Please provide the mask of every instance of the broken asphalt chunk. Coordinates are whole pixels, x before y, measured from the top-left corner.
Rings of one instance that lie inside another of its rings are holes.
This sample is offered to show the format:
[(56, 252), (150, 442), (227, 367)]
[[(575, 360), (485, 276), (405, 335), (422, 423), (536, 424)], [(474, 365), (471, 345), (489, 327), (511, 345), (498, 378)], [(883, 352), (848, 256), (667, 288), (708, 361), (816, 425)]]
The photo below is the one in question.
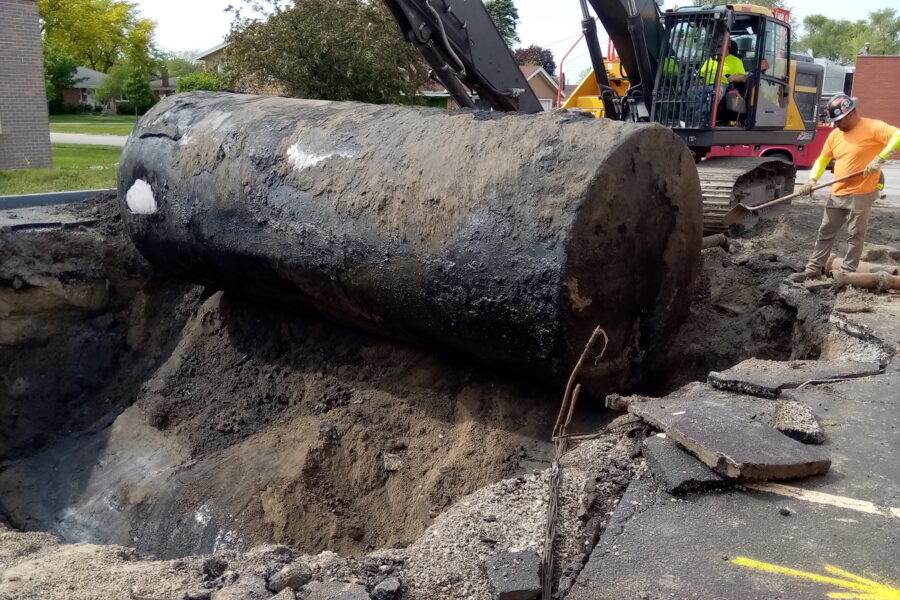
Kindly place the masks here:
[(667, 398), (629, 405), (629, 411), (666, 433), (671, 438), (717, 472), (730, 478), (749, 480), (791, 479), (826, 473), (830, 467), (830, 460), (821, 448), (805, 445), (785, 435), (759, 420), (759, 416), (751, 410), (754, 402), (735, 403), (725, 394), (716, 394), (714, 389), (710, 395), (688, 395), (677, 398)]
[(540, 596), (542, 589), (540, 577), (541, 573), (541, 560), (537, 553), (530, 551), (522, 552), (506, 552), (491, 556), (483, 560), (482, 567), (489, 580), (492, 591), (491, 599), (500, 600), (535, 600)]
[(698, 459), (684, 451), (680, 446), (668, 438), (657, 435), (646, 439), (643, 443), (643, 453), (649, 464), (654, 474), (661, 483), (666, 491), (672, 494), (681, 494), (693, 491), (705, 490), (717, 488), (727, 485), (726, 481)]
[(719, 372), (711, 372), (708, 377), (708, 382), (718, 389), (771, 398), (777, 397), (783, 389), (794, 388), (808, 382), (818, 382), (875, 375), (881, 372), (880, 365), (866, 362), (809, 360), (777, 361), (750, 359), (744, 361), (725, 371)]

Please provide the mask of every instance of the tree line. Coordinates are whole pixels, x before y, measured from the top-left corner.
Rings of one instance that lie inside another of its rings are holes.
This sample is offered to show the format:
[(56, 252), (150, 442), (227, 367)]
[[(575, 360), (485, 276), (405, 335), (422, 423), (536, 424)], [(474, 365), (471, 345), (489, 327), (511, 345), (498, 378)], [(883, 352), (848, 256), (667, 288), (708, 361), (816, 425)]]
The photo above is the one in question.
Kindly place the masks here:
[[(48, 98), (52, 108), (61, 106), (63, 89), (77, 86), (75, 71), (79, 65), (108, 74), (94, 97), (106, 103), (125, 97), (138, 112), (153, 102), (149, 84), (150, 78), (165, 73), (179, 78), (179, 90), (226, 88), (272, 90), (289, 96), (382, 103), (420, 103), (417, 93), (429, 80), (428, 69), (412, 45), (405, 42), (383, 2), (364, 0), (245, 0), (234, 9), (224, 74), (204, 73), (190, 53), (178, 55), (162, 51), (154, 41), (155, 22), (141, 16), (136, 3), (126, 0), (39, 0)], [(794, 48), (850, 65), (865, 47), (869, 54), (900, 54), (900, 17), (895, 9), (887, 8), (870, 13), (867, 20), (834, 20), (819, 14), (803, 20), (803, 35), (794, 34)], [(521, 42), (517, 30), (520, 17), (514, 0), (485, 0), (485, 6), (500, 34), (511, 48)], [(540, 65), (552, 78), (557, 74), (553, 51), (533, 45), (514, 49), (515, 60), (522, 65)], [(781, 6), (785, 0), (756, 0), (757, 5)]]

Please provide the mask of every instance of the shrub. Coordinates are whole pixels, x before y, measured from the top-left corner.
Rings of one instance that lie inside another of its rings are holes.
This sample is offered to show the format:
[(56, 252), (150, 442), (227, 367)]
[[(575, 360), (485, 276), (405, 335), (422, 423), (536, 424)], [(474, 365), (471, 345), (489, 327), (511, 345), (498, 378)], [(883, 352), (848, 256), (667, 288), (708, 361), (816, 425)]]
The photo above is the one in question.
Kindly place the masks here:
[(210, 91), (219, 91), (225, 88), (225, 83), (221, 77), (217, 74), (212, 72), (200, 72), (179, 77), (177, 82), (176, 91), (178, 93), (203, 90)]

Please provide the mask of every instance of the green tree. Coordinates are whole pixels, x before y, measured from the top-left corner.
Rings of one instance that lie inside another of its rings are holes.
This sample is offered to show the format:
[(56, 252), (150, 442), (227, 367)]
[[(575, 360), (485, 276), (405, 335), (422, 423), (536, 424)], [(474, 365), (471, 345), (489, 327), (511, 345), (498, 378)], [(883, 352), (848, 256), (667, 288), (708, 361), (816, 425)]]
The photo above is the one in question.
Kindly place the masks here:
[(140, 17), (136, 3), (123, 0), (39, 0), (39, 8), (45, 42), (69, 54), (82, 65), (105, 73), (115, 64), (125, 59), (134, 64), (139, 64), (148, 68), (158, 60), (159, 54), (153, 39), (155, 24), (152, 20)]
[(167, 71), (170, 76), (177, 77), (181, 77), (202, 72), (203, 68), (201, 63), (178, 56), (170, 56), (164, 63), (163, 68)]
[(517, 26), (519, 19), (518, 11), (513, 0), (485, 0), (485, 6), (500, 34), (506, 42), (509, 47), (520, 41), (517, 31)]
[(225, 57), (226, 74), (230, 85), (239, 89), (275, 89), (289, 96), (336, 100), (352, 100), (374, 103), (418, 103), (416, 92), (427, 79), (427, 71), (415, 49), (400, 36), (395, 21), (383, 3), (364, 0), (302, 0), (286, 8), (278, 8), (275, 0), (269, 0), (272, 15), (265, 19), (236, 16)]
[(178, 77), (176, 88), (176, 93), (202, 90), (213, 91), (219, 91), (225, 88), (225, 82), (218, 74), (210, 72), (201, 72)]
[(130, 72), (134, 70), (133, 66), (123, 62), (113, 66), (109, 71), (94, 93), (94, 98), (100, 102), (110, 105), (114, 101), (124, 97), (124, 88), (125, 82)]
[(153, 103), (153, 98), (149, 83), (149, 76), (146, 71), (138, 68), (131, 71), (124, 83), (124, 95), (135, 110), (136, 115), (141, 111), (150, 107)]
[(553, 53), (549, 50), (536, 45), (532, 45), (526, 48), (517, 48), (513, 53), (517, 63), (520, 65), (538, 65), (543, 67), (552, 78), (556, 73), (556, 65)]
[(57, 112), (63, 107), (63, 91), (68, 88), (72, 88), (76, 83), (76, 73), (78, 65), (75, 59), (64, 51), (49, 43), (44, 45), (43, 52), (44, 62), (46, 93), (50, 112)]
[(823, 15), (812, 15), (804, 19), (805, 35), (797, 41), (794, 48), (811, 51), (814, 56), (827, 58), (841, 64), (852, 65), (859, 54), (868, 43), (868, 53), (875, 55), (900, 54), (900, 17), (894, 9), (882, 9), (869, 14), (868, 21), (860, 20), (855, 21), (831, 19)]

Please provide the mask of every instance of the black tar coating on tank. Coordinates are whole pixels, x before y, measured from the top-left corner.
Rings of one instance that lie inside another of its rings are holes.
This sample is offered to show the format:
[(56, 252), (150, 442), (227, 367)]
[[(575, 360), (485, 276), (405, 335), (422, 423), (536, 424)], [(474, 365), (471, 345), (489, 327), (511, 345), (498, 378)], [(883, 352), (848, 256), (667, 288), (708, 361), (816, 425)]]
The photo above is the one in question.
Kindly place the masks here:
[[(605, 358), (585, 371), (585, 381), (594, 389), (624, 388), (641, 376), (670, 341), (687, 312), (698, 267), (702, 223), (699, 181), (689, 151), (673, 133), (659, 126), (618, 123), (563, 111), (538, 115), (498, 115), (395, 106), (384, 106), (201, 92), (165, 98), (138, 123), (125, 148), (119, 171), (119, 196), (126, 227), (137, 248), (157, 268), (181, 278), (292, 308), (310, 307), (346, 323), (400, 339), (458, 351), (526, 377), (555, 381), (565, 378), (595, 325), (603, 327), (611, 339)], [(125, 196), (139, 178), (150, 185), (159, 209), (152, 215), (132, 214)]]

